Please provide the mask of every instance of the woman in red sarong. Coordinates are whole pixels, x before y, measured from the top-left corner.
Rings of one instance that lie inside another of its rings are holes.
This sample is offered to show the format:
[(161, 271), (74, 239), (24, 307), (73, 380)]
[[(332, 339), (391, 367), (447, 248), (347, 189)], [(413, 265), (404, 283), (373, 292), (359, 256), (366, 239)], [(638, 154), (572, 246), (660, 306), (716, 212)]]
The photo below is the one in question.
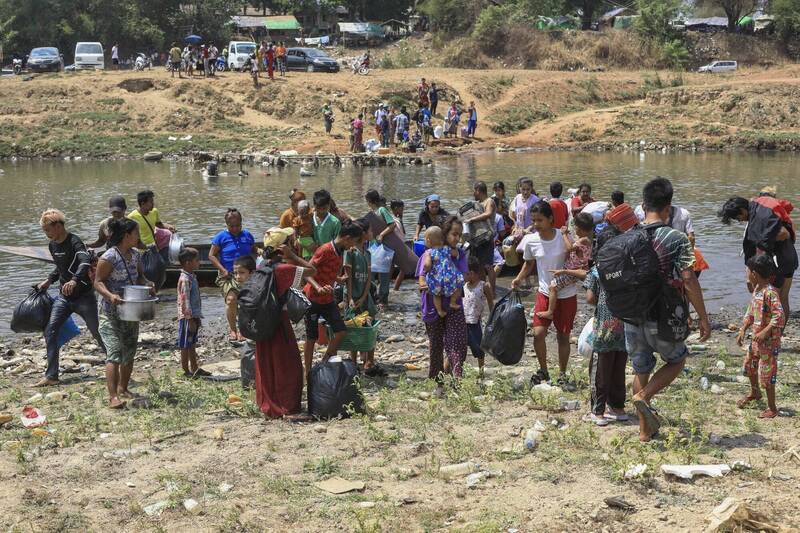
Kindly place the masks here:
[[(256, 402), (267, 419), (271, 419), (285, 417), (289, 418), (300, 413), (303, 384), (303, 371), (300, 353), (295, 335), (286, 310), (281, 313), (281, 324), (271, 339), (256, 342), (255, 378)], [(291, 287), (300, 289), (305, 285), (306, 279), (315, 275), (315, 268), (294, 253), (292, 240), (295, 231), (291, 228), (272, 228), (266, 232), (264, 239), (264, 252), (266, 259), (273, 267), (278, 296), (282, 298)]]

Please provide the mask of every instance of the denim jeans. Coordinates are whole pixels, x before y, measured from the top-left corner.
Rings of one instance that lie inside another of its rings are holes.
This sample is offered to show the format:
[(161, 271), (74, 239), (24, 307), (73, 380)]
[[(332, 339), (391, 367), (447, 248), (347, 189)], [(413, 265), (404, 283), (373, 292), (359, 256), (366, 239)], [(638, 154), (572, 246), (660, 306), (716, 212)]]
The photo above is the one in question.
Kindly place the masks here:
[(60, 293), (54, 300), (49, 323), (45, 329), (45, 337), (47, 349), (47, 368), (45, 376), (48, 379), (57, 380), (59, 373), (59, 355), (58, 338), (60, 329), (69, 317), (74, 313), (82, 317), (88, 328), (101, 350), (105, 352), (105, 346), (98, 330), (99, 325), (97, 303), (93, 290), (73, 300), (69, 300)]

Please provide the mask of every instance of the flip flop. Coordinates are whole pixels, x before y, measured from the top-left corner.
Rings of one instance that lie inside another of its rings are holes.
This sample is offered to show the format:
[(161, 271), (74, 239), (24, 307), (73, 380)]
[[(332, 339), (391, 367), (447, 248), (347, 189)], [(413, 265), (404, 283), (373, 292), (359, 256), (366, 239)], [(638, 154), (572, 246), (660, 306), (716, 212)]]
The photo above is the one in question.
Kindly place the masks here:
[(772, 411), (771, 409), (767, 409), (758, 415), (758, 418), (763, 419), (772, 419), (777, 417), (778, 416), (778, 412), (776, 411)]
[(119, 398), (115, 397), (117, 401), (116, 403), (115, 403), (112, 398), (109, 403), (109, 408), (112, 409), (117, 410), (122, 409), (125, 407), (126, 403), (125, 401), (121, 401)]
[(755, 396), (750, 394), (745, 397), (737, 401), (737, 408), (743, 409), (751, 402), (760, 400), (763, 396)]
[(650, 435), (651, 437), (657, 433), (661, 426), (661, 422), (656, 411), (643, 400), (633, 400), (634, 406), (637, 410), (644, 418), (650, 430)]

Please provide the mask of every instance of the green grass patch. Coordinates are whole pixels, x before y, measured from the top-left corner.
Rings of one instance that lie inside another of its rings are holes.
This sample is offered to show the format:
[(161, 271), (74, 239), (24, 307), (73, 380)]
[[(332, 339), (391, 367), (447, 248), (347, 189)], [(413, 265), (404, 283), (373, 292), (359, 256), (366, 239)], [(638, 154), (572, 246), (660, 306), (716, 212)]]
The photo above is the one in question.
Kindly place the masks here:
[(527, 105), (522, 106), (514, 106), (501, 109), (495, 113), (493, 122), (490, 127), (494, 133), (504, 135), (516, 133), (532, 126), (538, 121), (546, 120), (554, 118), (555, 114), (546, 106), (534, 107)]

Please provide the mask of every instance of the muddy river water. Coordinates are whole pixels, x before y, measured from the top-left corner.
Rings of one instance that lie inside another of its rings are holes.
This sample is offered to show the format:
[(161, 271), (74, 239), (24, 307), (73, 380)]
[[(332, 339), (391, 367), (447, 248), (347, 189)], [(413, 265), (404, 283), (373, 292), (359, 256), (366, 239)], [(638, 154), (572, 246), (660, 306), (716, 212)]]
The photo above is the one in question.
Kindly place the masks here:
[[(732, 195), (753, 196), (763, 185), (777, 185), (779, 193), (797, 204), (796, 192), (800, 187), (800, 157), (790, 154), (737, 154), (499, 153), (490, 152), (437, 161), (434, 165), (420, 167), (346, 168), (320, 167), (312, 177), (300, 177), (297, 165), (283, 169), (250, 167), (248, 177), (237, 177), (237, 166), (220, 168), (230, 174), (212, 181), (204, 180), (198, 168), (185, 163), (105, 162), (73, 161), (0, 162), (2, 191), (0, 195), (0, 245), (47, 245), (38, 223), (40, 212), (51, 205), (66, 212), (68, 228), (89, 243), (96, 237), (99, 221), (106, 216), (108, 196), (119, 193), (127, 197), (129, 208), (134, 205), (137, 190), (153, 189), (162, 219), (177, 226), (187, 242), (208, 242), (214, 233), (224, 227), (223, 215), (227, 207), (236, 207), (244, 213), (246, 227), (257, 235), (277, 223), (279, 215), (287, 207), (289, 190), (297, 186), (309, 192), (326, 187), (350, 215), (361, 215), (368, 210), (362, 196), (370, 188), (381, 190), (387, 199), (400, 198), (406, 202), (405, 226), (411, 233), (425, 196), (433, 192), (442, 195), (444, 208), (453, 211), (471, 196), (471, 184), (476, 180), (504, 180), (510, 191), (519, 176), (532, 176), (538, 192), (546, 193), (550, 181), (559, 180), (571, 188), (584, 181), (593, 184), (596, 199), (608, 199), (611, 190), (621, 189), (632, 205), (641, 201), (641, 186), (650, 178), (658, 175), (670, 178), (675, 186), (675, 204), (689, 209), (693, 218), (697, 241), (711, 267), (700, 280), (710, 309), (747, 302), (748, 296), (743, 289), (744, 266), (739, 255), (743, 226), (724, 227), (714, 215), (724, 199)], [(50, 268), (43, 263), (0, 253), (0, 334), (6, 333), (13, 306), (31, 284), (44, 279)]]

